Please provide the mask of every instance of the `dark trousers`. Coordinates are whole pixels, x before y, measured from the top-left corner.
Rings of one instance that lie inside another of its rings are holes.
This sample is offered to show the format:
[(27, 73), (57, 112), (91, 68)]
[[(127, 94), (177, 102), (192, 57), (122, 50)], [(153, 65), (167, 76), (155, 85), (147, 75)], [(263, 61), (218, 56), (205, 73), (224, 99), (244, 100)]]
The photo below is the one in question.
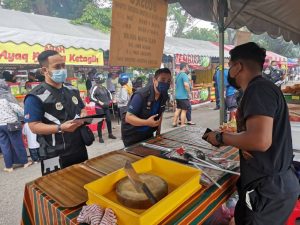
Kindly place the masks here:
[(220, 108), (220, 98), (219, 91), (217, 86), (215, 86), (215, 91), (216, 103), (216, 107), (219, 108)]
[(298, 193), (295, 193), (283, 198), (276, 198), (270, 199), (263, 196), (257, 196), (257, 208), (254, 207), (253, 210), (250, 210), (247, 205), (244, 197), (240, 198), (236, 205), (235, 210), (234, 216), (236, 225), (266, 225), (270, 224), (275, 225), (283, 225), (285, 224), (295, 205), (298, 198)]
[(227, 96), (226, 95), (225, 103), (224, 118), (224, 122), (228, 122), (227, 121), (232, 119), (227, 117), (227, 112), (231, 112), (236, 110), (238, 106), (237, 105), (236, 95), (234, 94), (235, 95)]
[[(101, 109), (102, 111), (105, 115), (106, 123), (109, 135), (110, 134), (112, 134), (112, 130), (111, 117), (109, 109), (108, 108), (106, 109)], [(102, 138), (102, 130), (103, 120), (99, 122), (97, 126), (98, 136), (100, 138)]]
[[(186, 116), (187, 122), (191, 122), (192, 118), (191, 119), (192, 110), (192, 106), (189, 100), (189, 104), (187, 109)], [(181, 119), (181, 113), (180, 111), (179, 118), (179, 122)]]
[(22, 134), (21, 130), (12, 132), (8, 130), (6, 125), (4, 126), (0, 126), (0, 147), (2, 151), (6, 168), (12, 168), (12, 167), (14, 163), (21, 164), (25, 164), (28, 162), (26, 150), (23, 143)]
[(30, 156), (33, 161), (39, 161), (40, 160), (39, 157), (39, 153), (38, 155), (39, 148), (29, 148)]

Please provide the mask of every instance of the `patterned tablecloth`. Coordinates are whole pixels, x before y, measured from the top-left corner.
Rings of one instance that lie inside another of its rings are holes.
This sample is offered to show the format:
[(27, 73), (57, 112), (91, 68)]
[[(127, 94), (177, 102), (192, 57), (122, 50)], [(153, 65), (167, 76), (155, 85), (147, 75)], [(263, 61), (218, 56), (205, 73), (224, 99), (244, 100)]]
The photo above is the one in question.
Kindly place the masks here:
[[(215, 184), (208, 187), (204, 187), (188, 199), (179, 207), (164, 219), (160, 224), (180, 224), (184, 225), (189, 224), (201, 224), (222, 204), (232, 195), (235, 190), (235, 184), (238, 177), (230, 174), (220, 173), (218, 182), (223, 188), (218, 188)], [(23, 204), (22, 218), (21, 225), (73, 225), (78, 224), (76, 220), (83, 205), (73, 208), (62, 208), (52, 199), (40, 190), (39, 190), (35, 184), (31, 182), (26, 185), (25, 188)], [(217, 156), (232, 159), (238, 159), (238, 150), (231, 147), (226, 147), (217, 152)], [(213, 170), (206, 170), (207, 173), (211, 173)]]

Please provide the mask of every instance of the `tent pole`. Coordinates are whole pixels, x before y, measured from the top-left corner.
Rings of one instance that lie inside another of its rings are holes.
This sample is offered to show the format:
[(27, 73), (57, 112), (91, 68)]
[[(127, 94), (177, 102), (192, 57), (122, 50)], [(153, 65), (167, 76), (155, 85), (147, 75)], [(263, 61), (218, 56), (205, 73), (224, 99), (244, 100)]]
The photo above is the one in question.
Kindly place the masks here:
[(221, 1), (218, 6), (219, 12), (219, 21), (218, 25), (219, 29), (219, 59), (221, 71), (220, 69), (221, 80), (220, 78), (221, 83), (219, 92), (220, 104), (220, 125), (222, 125), (225, 121), (224, 122), (225, 112), (224, 90), (224, 33), (225, 29), (224, 22), (224, 8), (225, 8)]
[(220, 104), (220, 125), (221, 125), (225, 122), (224, 120), (225, 112), (226, 114), (225, 109), (224, 91), (224, 31), (223, 29), (222, 31), (220, 26), (219, 33), (219, 53), (220, 65), (221, 71), (220, 69), (221, 80), (220, 78), (221, 83), (219, 92)]

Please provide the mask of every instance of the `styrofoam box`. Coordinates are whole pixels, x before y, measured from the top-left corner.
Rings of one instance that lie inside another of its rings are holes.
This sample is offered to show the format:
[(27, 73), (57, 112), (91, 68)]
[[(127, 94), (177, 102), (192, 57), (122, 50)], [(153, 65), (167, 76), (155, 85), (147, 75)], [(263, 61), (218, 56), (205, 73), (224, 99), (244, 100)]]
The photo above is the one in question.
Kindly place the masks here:
[(295, 149), (300, 150), (300, 122), (291, 122), (292, 139), (293, 143), (293, 149)]

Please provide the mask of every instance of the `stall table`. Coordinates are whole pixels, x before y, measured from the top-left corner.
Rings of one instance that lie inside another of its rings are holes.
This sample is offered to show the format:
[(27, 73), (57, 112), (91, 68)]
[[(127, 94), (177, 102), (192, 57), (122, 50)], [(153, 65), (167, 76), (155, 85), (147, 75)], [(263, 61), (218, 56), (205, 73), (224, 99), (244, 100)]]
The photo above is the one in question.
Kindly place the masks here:
[[(217, 182), (223, 187), (219, 189), (216, 185), (204, 186), (164, 219), (160, 224), (180, 224), (184, 225), (189, 224), (201, 224), (219, 207), (232, 195), (235, 190), (235, 184), (238, 176), (222, 173)], [(76, 219), (80, 212), (83, 205), (72, 208), (63, 208), (46, 194), (41, 191), (33, 182), (26, 184), (25, 188), (23, 204), (22, 219), (21, 224), (24, 225), (73, 225), (77, 224)], [(215, 154), (220, 157), (224, 157), (232, 159), (238, 159), (238, 149), (230, 147), (219, 149)], [(117, 168), (122, 167), (119, 161), (111, 157), (115, 154), (120, 154), (120, 150), (115, 152), (108, 153), (110, 157), (111, 163), (115, 163), (120, 165), (112, 167), (104, 172), (106, 174), (115, 171)], [(98, 161), (99, 165), (107, 163), (105, 156), (100, 156)], [(157, 138), (147, 141), (150, 143), (156, 143)], [(132, 160), (139, 160), (138, 156), (132, 155)], [(182, 145), (182, 142), (178, 142), (178, 145)], [(96, 159), (90, 159), (94, 162)], [(157, 139), (161, 140), (162, 136)], [(210, 173), (210, 170), (205, 171)]]

